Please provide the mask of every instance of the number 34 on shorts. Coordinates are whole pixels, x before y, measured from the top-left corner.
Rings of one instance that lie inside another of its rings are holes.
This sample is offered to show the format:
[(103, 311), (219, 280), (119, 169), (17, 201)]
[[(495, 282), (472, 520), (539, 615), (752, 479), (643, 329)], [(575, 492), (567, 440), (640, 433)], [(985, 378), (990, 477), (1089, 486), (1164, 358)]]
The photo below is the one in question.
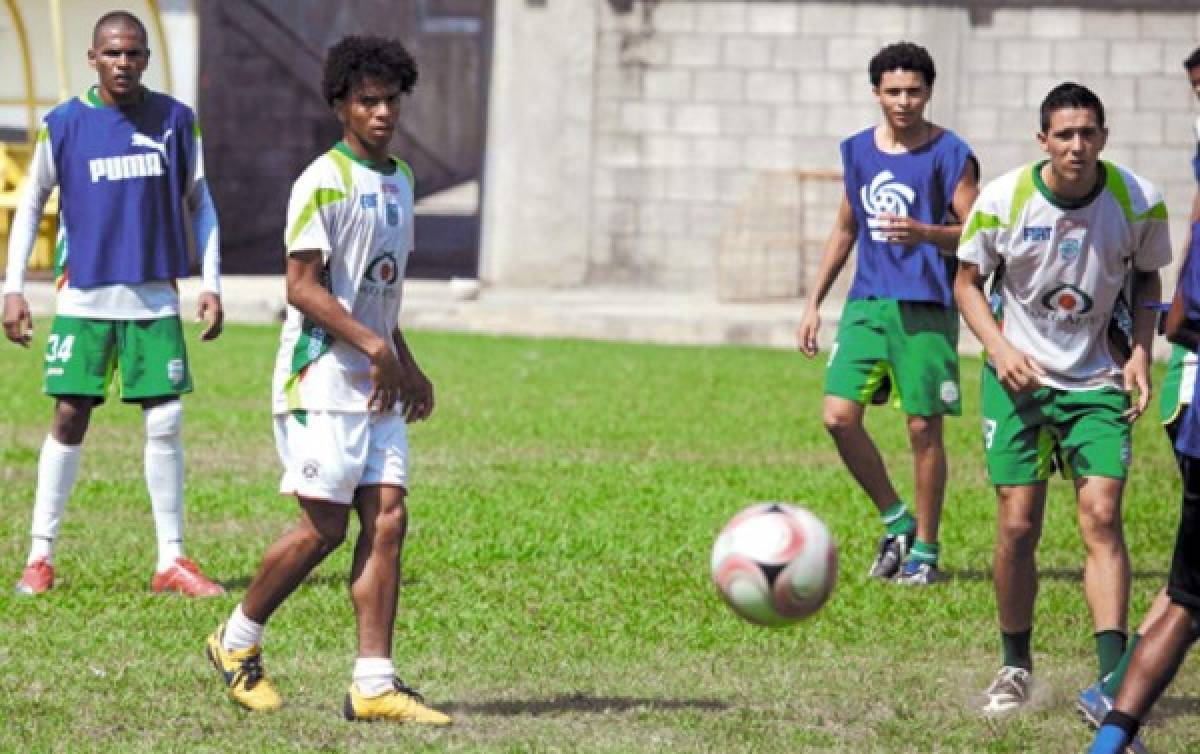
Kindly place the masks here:
[(91, 396), (103, 401), (115, 377), (119, 374), (120, 398), (127, 402), (151, 398), (175, 396), (191, 392), (192, 384), (181, 323), (177, 316), (146, 320), (101, 320), (60, 315), (56, 317), (47, 340), (45, 355), (45, 392), (50, 395)]

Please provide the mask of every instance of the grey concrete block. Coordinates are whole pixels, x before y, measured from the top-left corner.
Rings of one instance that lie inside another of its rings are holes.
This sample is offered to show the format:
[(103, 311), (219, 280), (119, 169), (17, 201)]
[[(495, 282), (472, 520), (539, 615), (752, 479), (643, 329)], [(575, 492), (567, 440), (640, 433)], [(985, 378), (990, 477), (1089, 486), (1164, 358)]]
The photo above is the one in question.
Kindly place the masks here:
[(823, 67), (827, 57), (825, 37), (813, 35), (806, 35), (787, 38), (775, 39), (773, 63), (775, 67), (797, 70), (801, 72), (806, 72), (818, 68)]
[(1053, 64), (1052, 71), (1059, 76), (1090, 77), (1096, 73), (1104, 73), (1108, 64), (1108, 41), (1103, 39), (1064, 39), (1053, 43), (1052, 52)]
[(756, 34), (779, 35), (791, 35), (800, 30), (799, 9), (791, 3), (779, 3), (761, 2), (752, 4), (747, 7), (747, 31)]
[[(795, 98), (796, 102), (818, 106), (846, 103), (850, 98), (849, 90), (852, 85), (851, 74), (839, 72), (816, 72), (806, 73), (802, 72), (796, 75), (796, 87)], [(865, 89), (868, 85), (865, 81), (859, 85)]]
[(844, 138), (875, 123), (878, 115), (878, 108), (869, 106), (849, 104), (845, 105), (831, 105), (826, 110), (825, 135), (834, 137)]
[(643, 78), (643, 88), (644, 96), (649, 100), (676, 102), (689, 101), (692, 95), (692, 73), (686, 70), (672, 69), (652, 69), (646, 71)]
[(801, 32), (808, 35), (829, 33), (833, 31), (843, 32), (854, 29), (855, 11), (853, 6), (845, 3), (823, 2), (805, 2), (800, 4), (798, 21)]
[(639, 203), (637, 210), (638, 232), (642, 234), (669, 237), (681, 235), (689, 231), (689, 202), (661, 201)]
[(1013, 73), (999, 73), (997, 74), (981, 74), (975, 77), (972, 86), (967, 89), (967, 103), (971, 106), (994, 106), (998, 103), (1003, 103), (1011, 107), (1018, 104), (1023, 107), (1026, 94), (1026, 87), (1025, 76)]
[(824, 114), (822, 108), (807, 106), (782, 106), (775, 109), (773, 131), (776, 135), (798, 137), (821, 136), (824, 132)]
[(1139, 110), (1190, 111), (1194, 97), (1188, 87), (1181, 68), (1181, 73), (1177, 75), (1140, 76), (1136, 78), (1135, 88), (1136, 96), (1136, 105)]
[(775, 42), (774, 38), (762, 36), (735, 35), (723, 37), (722, 61), (724, 65), (737, 67), (742, 69), (765, 68), (771, 63)]
[(720, 185), (717, 169), (697, 163), (695, 167), (670, 169), (665, 171), (666, 183), (666, 198), (673, 201), (717, 202), (723, 197), (724, 187)]
[(1081, 37), (1083, 29), (1083, 17), (1084, 11), (1078, 8), (1042, 8), (1036, 7), (1031, 9), (1029, 19), (1031, 36), (1035, 38), (1052, 39), (1076, 39)]
[(795, 75), (787, 71), (750, 71), (746, 77), (746, 101), (753, 103), (784, 103), (791, 102), (795, 95)]
[(681, 104), (673, 107), (671, 114), (671, 123), (672, 129), (680, 133), (702, 135), (716, 135), (721, 132), (720, 123), (721, 107), (714, 104)]
[(1164, 12), (1149, 10), (1142, 11), (1138, 15), (1140, 37), (1144, 39), (1178, 39), (1185, 40), (1194, 45), (1197, 38), (1196, 33), (1197, 21), (1200, 17), (1193, 7), (1192, 11), (1184, 10), (1173, 12)]
[(1111, 112), (1130, 109), (1134, 108), (1136, 76), (1098, 76), (1080, 76), (1075, 78), (1082, 81), (1097, 94), (1105, 104), (1107, 111)]
[(1163, 113), (1155, 111), (1144, 111), (1140, 111), (1114, 113), (1109, 117), (1110, 141), (1118, 141), (1122, 144), (1157, 147), (1162, 145), (1164, 140), (1163, 121)]
[(689, 165), (691, 161), (691, 155), (689, 141), (686, 136), (669, 134), (651, 134), (643, 137), (643, 156), (644, 164), (651, 167), (680, 167)]
[(724, 135), (739, 136), (770, 133), (772, 126), (772, 107), (764, 105), (738, 104), (721, 106), (719, 120), (720, 132)]
[(956, 130), (959, 135), (973, 145), (982, 142), (990, 142), (1009, 135), (1000, 133), (1000, 123), (999, 110), (995, 108), (977, 107), (962, 112), (959, 117)]
[(636, 67), (625, 66), (617, 68), (605, 68), (596, 70), (593, 79), (593, 88), (594, 96), (599, 99), (613, 99), (636, 98), (642, 96), (642, 70)]
[(651, 5), (652, 13), (650, 23), (653, 29), (659, 32), (689, 32), (696, 29), (696, 5), (692, 3), (656, 3)]
[(1178, 147), (1186, 154), (1194, 154), (1196, 142), (1194, 127), (1196, 116), (1193, 111), (1169, 111), (1164, 113), (1164, 145)]
[(697, 4), (695, 11), (695, 29), (700, 32), (726, 35), (746, 32), (746, 5), (739, 2), (703, 2)]
[(643, 133), (665, 132), (671, 129), (670, 112), (670, 107), (667, 103), (639, 101), (620, 102), (619, 124), (622, 128), (630, 132)]
[(1094, 38), (1131, 40), (1138, 38), (1139, 32), (1138, 15), (1132, 11), (1096, 11), (1092, 10), (1083, 15), (1083, 37), (1088, 38)]
[(745, 83), (745, 75), (742, 71), (725, 69), (726, 70), (699, 70), (694, 73), (693, 92), (696, 101), (703, 102), (739, 102), (743, 100), (743, 91)]
[(620, 133), (601, 133), (595, 135), (595, 163), (615, 168), (636, 168), (642, 165), (640, 138), (635, 135)]
[(964, 47), (962, 55), (965, 66), (965, 70), (972, 74), (997, 72), (1000, 67), (998, 56), (998, 42), (993, 39), (971, 39)]
[(674, 66), (693, 67), (714, 66), (719, 65), (721, 58), (721, 37), (713, 34), (703, 35), (688, 34), (672, 36), (670, 43), (671, 48), (670, 63)]
[(795, 139), (784, 137), (751, 137), (744, 142), (744, 162), (747, 168), (762, 170), (785, 170), (793, 168), (796, 162), (797, 144)]
[(989, 15), (986, 23), (975, 26), (971, 29), (973, 35), (981, 39), (1022, 39), (1030, 37), (1030, 15), (1029, 10), (1020, 8), (1001, 8), (992, 11)]
[(618, 46), (618, 59), (621, 66), (642, 66), (659, 67), (667, 65), (670, 61), (671, 51), (670, 43), (671, 36), (663, 34), (622, 34)]
[(840, 34), (829, 38), (826, 44), (826, 68), (832, 71), (857, 72), (866, 79), (867, 66), (869, 61), (881, 47), (873, 37), (848, 36)]
[(743, 166), (743, 138), (720, 137), (694, 137), (691, 142), (691, 151), (693, 158), (693, 165), (719, 169), (738, 168)]
[(1163, 47), (1160, 41), (1135, 41), (1119, 40), (1113, 42), (1110, 49), (1110, 59), (1109, 70), (1114, 74), (1137, 74), (1158, 73), (1164, 70), (1163, 59)]
[(855, 6), (854, 20), (852, 28), (863, 33), (889, 38), (893, 38), (897, 41), (902, 38), (908, 30), (907, 25), (907, 9), (901, 4), (868, 3)]
[(1051, 69), (1051, 45), (1043, 41), (1035, 41), (1023, 39), (1005, 39), (1000, 41), (999, 52), (999, 59), (1002, 70), (1006, 71), (1027, 73), (1042, 74)]

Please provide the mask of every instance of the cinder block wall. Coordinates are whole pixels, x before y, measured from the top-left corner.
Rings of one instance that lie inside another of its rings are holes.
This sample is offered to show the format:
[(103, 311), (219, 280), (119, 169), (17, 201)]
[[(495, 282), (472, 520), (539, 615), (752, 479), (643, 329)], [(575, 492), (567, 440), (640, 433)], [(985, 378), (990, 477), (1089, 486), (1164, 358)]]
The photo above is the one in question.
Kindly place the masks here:
[[(802, 295), (813, 274), (840, 189), (821, 175), (839, 169), (838, 140), (879, 120), (865, 70), (869, 59), (882, 45), (904, 38), (927, 46), (939, 69), (930, 116), (971, 142), (981, 160), (985, 180), (1041, 155), (1034, 140), (1038, 105), (1049, 87), (1068, 78), (1092, 87), (1107, 105), (1111, 135), (1105, 155), (1155, 180), (1167, 196), (1175, 238), (1181, 240), (1194, 186), (1190, 164), (1196, 108), (1180, 63), (1200, 41), (1200, 11), (1127, 10), (1147, 3), (1094, 2), (1050, 8), (1015, 2), (991, 11), (982, 1), (932, 6), (848, 2), (591, 0), (592, 18), (572, 4), (571, 28), (591, 27), (593, 63), (590, 78), (573, 73), (572, 97), (591, 86), (590, 145), (580, 153), (563, 197), (591, 196), (585, 212), (576, 211), (569, 231), (586, 234), (585, 263), (558, 267), (558, 284), (617, 286), (707, 293), (732, 299)], [(544, 23), (555, 3), (545, 5), (508, 3), (509, 23)], [(798, 262), (783, 248), (798, 238), (804, 252)], [(484, 246), (484, 256), (503, 258), (518, 251)], [(525, 258), (525, 267), (554, 264), (536, 252)], [(511, 282), (527, 274), (521, 264), (507, 266)], [(798, 170), (814, 177), (797, 183)], [(545, 140), (536, 145), (544, 160)]]

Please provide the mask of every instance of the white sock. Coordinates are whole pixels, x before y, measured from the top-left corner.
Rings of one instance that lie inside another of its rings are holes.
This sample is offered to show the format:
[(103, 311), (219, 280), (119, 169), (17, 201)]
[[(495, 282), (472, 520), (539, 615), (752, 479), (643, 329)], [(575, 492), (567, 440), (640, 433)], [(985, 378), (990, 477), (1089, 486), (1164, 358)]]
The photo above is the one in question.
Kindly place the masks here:
[(43, 444), (39, 457), (37, 487), (31, 525), (32, 544), (27, 564), (44, 557), (52, 562), (54, 545), (69, 495), (75, 482), (81, 457), (82, 445), (71, 446), (60, 443), (53, 436), (48, 434)]
[(225, 651), (237, 651), (261, 645), (264, 626), (251, 620), (243, 614), (241, 602), (235, 608), (226, 624), (222, 644)]
[(166, 571), (183, 553), (183, 498), (184, 464), (181, 434), (182, 420), (182, 404), (176, 400), (143, 410), (146, 441), (144, 456), (146, 485), (150, 496), (155, 523), (158, 547), (157, 572)]
[(355, 662), (353, 674), (353, 681), (364, 696), (371, 697), (377, 696), (394, 688), (395, 671), (392, 659), (388, 657), (374, 657), (368, 658), (358, 657)]

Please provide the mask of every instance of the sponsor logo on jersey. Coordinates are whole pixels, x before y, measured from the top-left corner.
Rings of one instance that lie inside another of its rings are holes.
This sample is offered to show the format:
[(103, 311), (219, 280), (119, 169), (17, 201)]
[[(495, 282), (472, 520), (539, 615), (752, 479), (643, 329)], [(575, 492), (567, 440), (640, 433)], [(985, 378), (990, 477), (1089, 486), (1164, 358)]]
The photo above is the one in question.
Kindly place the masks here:
[(1085, 221), (1066, 218), (1061, 218), (1058, 223), (1059, 239), (1057, 245), (1057, 252), (1064, 262), (1074, 262), (1082, 252), (1087, 234), (1087, 225)]
[(367, 281), (374, 284), (390, 286), (396, 283), (399, 271), (395, 252), (387, 251), (371, 260), (366, 269), (364, 276)]
[(320, 464), (318, 460), (314, 459), (309, 459), (303, 462), (301, 470), (302, 476), (307, 480), (311, 481), (317, 479), (320, 475)]
[(173, 384), (177, 385), (183, 382), (184, 376), (184, 364), (182, 359), (178, 358), (174, 358), (167, 361), (166, 369), (168, 380)]
[(878, 215), (885, 214), (901, 217), (907, 217), (915, 197), (914, 189), (896, 180), (894, 174), (886, 169), (874, 177), (869, 186), (862, 187), (860, 194), (862, 205), (868, 217), (868, 225), (871, 230), (871, 238), (875, 241), (886, 241), (886, 232), (881, 229), (882, 221)]
[(308, 358), (312, 360), (321, 356), (324, 345), (325, 336), (326, 334), (323, 328), (313, 327), (309, 333), (309, 339), (307, 353)]
[(92, 183), (98, 183), (102, 178), (111, 181), (119, 181), (131, 179), (163, 176), (165, 172), (162, 157), (156, 153), (140, 153), (138, 154), (96, 158), (89, 161), (90, 174)]
[(940, 387), (940, 397), (944, 404), (953, 404), (959, 400), (959, 389), (957, 384), (951, 380), (945, 380)]
[(1051, 237), (1052, 228), (1048, 226), (1032, 226), (1023, 228), (1023, 241), (1028, 242), (1049, 241)]
[(382, 183), (382, 189), (385, 194), (396, 195), (400, 195), (400, 188), (396, 184), (390, 183)]
[(360, 204), (363, 209), (375, 209), (377, 206), (377, 194), (373, 193), (363, 194), (360, 198)]
[(388, 226), (398, 226), (400, 222), (400, 209), (398, 204), (393, 202), (386, 202), (386, 218)]
[(1087, 313), (1093, 308), (1093, 299), (1081, 289), (1071, 284), (1064, 283), (1055, 286), (1042, 296), (1041, 302), (1044, 307), (1052, 312), (1073, 318)]
[(163, 134), (161, 141), (156, 141), (150, 137), (137, 132), (133, 133), (131, 139), (131, 146), (138, 147), (145, 147), (153, 149), (160, 153), (164, 161), (168, 161), (167, 149), (166, 144), (173, 132), (173, 128), (168, 128)]

